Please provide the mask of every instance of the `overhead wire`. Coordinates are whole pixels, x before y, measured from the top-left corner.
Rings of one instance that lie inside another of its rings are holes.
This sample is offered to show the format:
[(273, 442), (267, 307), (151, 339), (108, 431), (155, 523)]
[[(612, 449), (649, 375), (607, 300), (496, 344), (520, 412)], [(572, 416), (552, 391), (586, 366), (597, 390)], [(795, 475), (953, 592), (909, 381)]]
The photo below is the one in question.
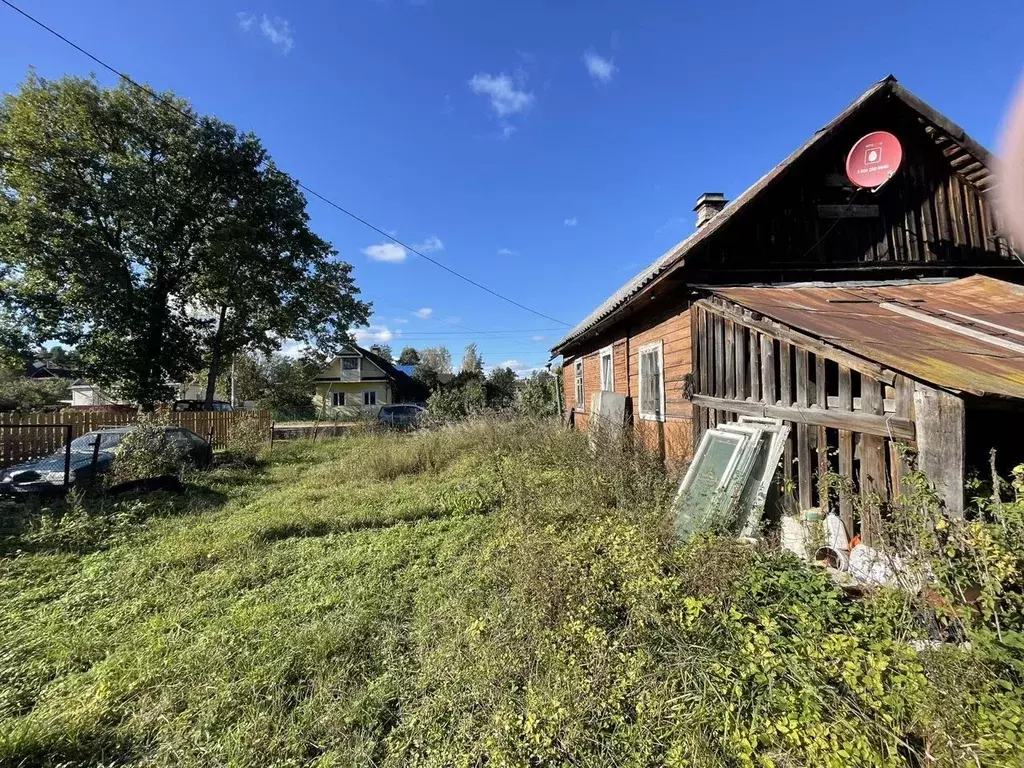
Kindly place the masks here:
[[(425, 254), (362, 217), (292, 177), (296, 185), (305, 192), (405, 249), (465, 282), (511, 305), (545, 319), (570, 328), (571, 324), (553, 317), (530, 307), (484, 285), (439, 261)], [(148, 95), (159, 103), (171, 109), (197, 125), (201, 123), (199, 118), (186, 112), (178, 106), (163, 97), (151, 88), (138, 82), (125, 73), (114, 67), (8, 0), (0, 0), (3, 4), (87, 57), (102, 67)]]

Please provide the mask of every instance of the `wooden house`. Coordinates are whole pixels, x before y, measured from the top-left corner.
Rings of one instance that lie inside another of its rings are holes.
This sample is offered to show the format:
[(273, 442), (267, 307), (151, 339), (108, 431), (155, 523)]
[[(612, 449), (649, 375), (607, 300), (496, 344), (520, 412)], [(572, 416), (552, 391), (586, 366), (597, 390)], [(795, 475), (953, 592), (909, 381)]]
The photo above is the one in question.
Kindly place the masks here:
[(314, 379), (315, 389), (314, 403), (318, 412), (325, 416), (342, 419), (356, 419), (375, 415), (381, 406), (396, 403), (413, 403), (425, 401), (429, 394), (426, 387), (389, 361), (369, 350), (355, 345), (350, 345), (342, 350)]
[[(632, 401), (632, 424), (643, 439), (671, 462), (686, 463), (705, 428), (746, 415), (771, 415), (793, 424), (783, 470), (793, 478), (794, 501), (804, 508), (819, 505), (816, 477), (825, 469), (837, 470), (862, 491), (887, 496), (900, 486), (896, 443), (905, 442), (916, 448), (952, 512), (962, 509), (964, 467), (993, 439), (992, 420), (1019, 425), (1024, 393), (1024, 295), (1013, 283), (1024, 282), (1024, 269), (986, 194), (994, 183), (991, 155), (960, 128), (889, 77), (876, 84), (730, 204), (721, 194), (709, 193), (697, 200), (697, 230), (628, 282), (557, 343), (552, 352), (562, 355), (566, 403), (577, 426), (588, 425), (590, 398), (599, 389), (627, 394)], [(878, 190), (855, 189), (844, 173), (846, 157), (858, 139), (873, 131), (891, 131), (903, 146), (903, 161), (897, 173)]]

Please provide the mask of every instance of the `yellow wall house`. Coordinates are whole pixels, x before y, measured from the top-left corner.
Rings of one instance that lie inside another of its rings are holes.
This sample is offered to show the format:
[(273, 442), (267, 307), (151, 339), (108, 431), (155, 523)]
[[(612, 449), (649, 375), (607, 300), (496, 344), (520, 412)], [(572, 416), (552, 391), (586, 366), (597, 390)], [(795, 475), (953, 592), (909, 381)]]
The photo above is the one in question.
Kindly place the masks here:
[(394, 403), (425, 401), (428, 393), (422, 385), (384, 359), (370, 351), (352, 344), (342, 350), (315, 379), (316, 394), (313, 400), (321, 417), (351, 420), (374, 417), (381, 406)]

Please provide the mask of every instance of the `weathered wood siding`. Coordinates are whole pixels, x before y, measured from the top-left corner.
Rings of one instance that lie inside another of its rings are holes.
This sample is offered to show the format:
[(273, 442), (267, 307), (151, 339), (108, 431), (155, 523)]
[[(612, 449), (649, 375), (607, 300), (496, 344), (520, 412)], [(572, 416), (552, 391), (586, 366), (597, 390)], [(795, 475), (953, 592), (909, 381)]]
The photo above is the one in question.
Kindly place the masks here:
[[(799, 272), (815, 272), (815, 279), (837, 279), (819, 270), (899, 273), (907, 269), (948, 273), (950, 267), (980, 271), (1018, 268), (992, 202), (961, 174), (970, 167), (965, 159), (949, 159), (959, 148), (927, 129), (903, 103), (879, 104), (852, 119), (827, 142), (797, 162), (764, 199), (750, 203), (723, 230), (686, 258), (693, 282), (721, 284), (739, 279), (790, 280), (810, 279)], [(876, 194), (867, 190), (855, 191), (845, 177), (846, 154), (860, 136), (875, 130), (889, 130), (901, 140), (904, 152), (900, 171)]]
[[(692, 456), (693, 441), (691, 420), (692, 408), (684, 393), (684, 379), (691, 370), (690, 335), (690, 313), (684, 302), (684, 309), (670, 307), (641, 318), (626, 327), (623, 334), (617, 338), (601, 337), (583, 347), (580, 355), (564, 358), (563, 377), (566, 407), (574, 409), (575, 424), (581, 429), (589, 425), (591, 396), (600, 389), (600, 353), (609, 346), (613, 348), (614, 382), (615, 391), (634, 398), (633, 410), (638, 410), (636, 400), (639, 390), (639, 348), (647, 344), (661, 341), (663, 360), (663, 384), (665, 392), (665, 417), (663, 421), (642, 420), (634, 412), (633, 425), (637, 434), (649, 447), (671, 463), (684, 462)], [(582, 357), (584, 368), (584, 403), (575, 403), (575, 360)]]

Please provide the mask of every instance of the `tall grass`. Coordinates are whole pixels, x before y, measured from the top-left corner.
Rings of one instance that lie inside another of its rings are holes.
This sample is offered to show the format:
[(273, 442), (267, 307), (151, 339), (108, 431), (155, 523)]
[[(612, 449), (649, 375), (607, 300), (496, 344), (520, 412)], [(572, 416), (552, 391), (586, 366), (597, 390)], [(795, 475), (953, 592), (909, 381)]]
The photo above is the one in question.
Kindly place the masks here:
[(110, 535), (93, 532), (86, 546), (69, 546), (74, 533), (29, 545), (22, 532), (8, 535), (0, 565), (0, 765), (659, 766), (1019, 764), (1024, 754), (999, 713), (1020, 711), (1013, 669), (982, 649), (917, 652), (906, 642), (927, 632), (898, 593), (851, 602), (824, 577), (792, 559), (759, 552), (732, 540), (710, 538), (675, 547), (664, 517), (673, 486), (656, 459), (628, 442), (590, 446), (586, 437), (549, 423), (491, 420), (409, 435), (369, 434), (323, 443), (279, 443), (259, 475), (232, 470), (202, 475), (191, 496)]

